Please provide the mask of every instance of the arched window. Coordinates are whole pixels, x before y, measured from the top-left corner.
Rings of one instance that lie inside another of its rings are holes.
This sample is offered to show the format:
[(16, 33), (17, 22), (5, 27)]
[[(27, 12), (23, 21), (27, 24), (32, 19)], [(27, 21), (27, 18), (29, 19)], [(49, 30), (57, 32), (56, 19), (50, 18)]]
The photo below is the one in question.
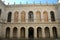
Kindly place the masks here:
[(51, 17), (51, 21), (55, 21), (55, 16), (53, 11), (50, 12)]
[(25, 38), (25, 28), (23, 26), (21, 29), (21, 38)]
[(18, 16), (19, 12), (17, 10), (14, 14), (14, 22), (18, 22)]
[(8, 15), (7, 22), (11, 22), (11, 20), (12, 12), (9, 12)]
[(43, 12), (44, 20), (46, 23), (48, 20), (48, 12), (46, 11)]
[(15, 26), (13, 29), (13, 38), (17, 38), (17, 28)]
[(6, 38), (10, 38), (10, 28), (8, 26), (6, 29)]
[(53, 37), (55, 38), (59, 37), (57, 35), (57, 31), (56, 27), (54, 27), (52, 28), (53, 32)]
[(37, 30), (37, 36), (38, 38), (42, 38), (42, 28), (38, 27)]
[(0, 8), (0, 17), (1, 15), (2, 10)]
[(45, 36), (46, 38), (50, 38), (50, 31), (48, 27), (46, 27), (45, 30)]
[(21, 14), (21, 22), (25, 22), (26, 20), (25, 19), (26, 15), (25, 11), (22, 11)]
[(37, 11), (36, 14), (36, 18), (37, 22), (40, 22), (41, 20), (41, 15), (40, 11)]
[(32, 11), (29, 11), (28, 16), (28, 18), (29, 22), (33, 22), (34, 20), (34, 16)]

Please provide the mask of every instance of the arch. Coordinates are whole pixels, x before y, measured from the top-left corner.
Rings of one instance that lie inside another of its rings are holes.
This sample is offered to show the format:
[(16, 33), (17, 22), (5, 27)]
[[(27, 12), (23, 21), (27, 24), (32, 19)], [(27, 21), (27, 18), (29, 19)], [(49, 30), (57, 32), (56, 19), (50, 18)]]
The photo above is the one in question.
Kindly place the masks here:
[(48, 20), (48, 12), (46, 11), (43, 12), (44, 20), (46, 23)]
[(13, 29), (13, 38), (17, 38), (17, 28), (15, 26)]
[(42, 12), (38, 11), (36, 13), (36, 18), (37, 22), (40, 22), (41, 20), (41, 13)]
[(54, 11), (51, 11), (50, 13), (51, 17), (51, 21), (55, 21), (55, 18)]
[(8, 15), (7, 22), (11, 22), (11, 20), (12, 12), (9, 12)]
[(42, 38), (42, 29), (43, 28), (39, 27), (37, 29), (37, 38)]
[(18, 22), (18, 18), (19, 12), (17, 10), (14, 14), (14, 22)]
[(25, 22), (26, 20), (25, 19), (26, 15), (25, 11), (22, 11), (21, 14), (21, 22)]
[(46, 38), (50, 38), (50, 31), (48, 27), (46, 27), (45, 30), (45, 36)]
[(34, 38), (34, 30), (31, 26), (28, 30), (28, 37), (30, 38)]
[(0, 15), (1, 17), (2, 10), (0, 8)]
[(8, 26), (6, 29), (6, 38), (10, 38), (10, 28)]
[(28, 16), (28, 18), (29, 22), (33, 22), (34, 20), (34, 18), (33, 11), (29, 11)]
[(57, 28), (55, 27), (52, 28), (53, 32), (53, 37), (55, 38), (59, 37), (57, 35)]
[(25, 38), (25, 28), (23, 26), (21, 29), (21, 35), (20, 33), (21, 37), (21, 38)]

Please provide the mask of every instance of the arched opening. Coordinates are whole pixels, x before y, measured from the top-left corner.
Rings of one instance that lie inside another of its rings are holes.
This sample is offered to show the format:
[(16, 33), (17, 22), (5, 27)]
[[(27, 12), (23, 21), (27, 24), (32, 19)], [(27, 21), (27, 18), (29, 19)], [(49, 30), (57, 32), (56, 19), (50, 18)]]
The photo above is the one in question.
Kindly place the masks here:
[(28, 18), (29, 22), (33, 22), (34, 20), (34, 16), (32, 11), (29, 11), (28, 16)]
[(42, 30), (39, 26), (37, 29), (37, 38), (42, 38)]
[(8, 26), (6, 29), (6, 38), (10, 38), (10, 28)]
[(43, 12), (44, 20), (46, 23), (48, 20), (48, 12), (46, 11)]
[(57, 31), (56, 27), (51, 28), (53, 29), (53, 37), (55, 38), (59, 37), (57, 35)]
[(1, 18), (1, 14), (2, 10), (0, 8), (0, 16)]
[(53, 11), (50, 12), (51, 17), (51, 21), (55, 21), (55, 16)]
[(11, 20), (12, 12), (10, 12), (9, 11), (8, 16), (7, 22), (11, 22)]
[(15, 26), (13, 29), (13, 38), (17, 38), (17, 28)]
[(18, 22), (18, 18), (19, 12), (17, 10), (14, 14), (14, 22)]
[(25, 22), (26, 20), (25, 19), (26, 15), (25, 11), (22, 11), (21, 14), (21, 22)]
[(36, 14), (36, 18), (37, 22), (40, 22), (41, 20), (41, 15), (40, 11), (37, 11)]
[(46, 38), (50, 38), (50, 31), (48, 27), (46, 27), (45, 30), (45, 36)]
[(21, 29), (21, 38), (25, 38), (25, 28), (23, 26)]
[(34, 30), (31, 26), (28, 30), (28, 37), (30, 38), (34, 38)]

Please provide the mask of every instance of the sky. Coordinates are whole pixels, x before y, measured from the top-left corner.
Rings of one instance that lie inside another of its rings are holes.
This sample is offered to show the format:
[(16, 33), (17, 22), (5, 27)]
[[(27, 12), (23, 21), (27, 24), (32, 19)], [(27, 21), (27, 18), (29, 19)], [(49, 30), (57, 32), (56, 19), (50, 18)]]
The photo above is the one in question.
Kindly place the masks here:
[(32, 3), (38, 4), (42, 3), (40, 4), (46, 4), (47, 3), (52, 4), (57, 3), (57, 0), (2, 0), (7, 6), (8, 2), (10, 4), (15, 4), (13, 3), (17, 4), (21, 4), (19, 3), (24, 4), (28, 4), (26, 3), (30, 4), (34, 4)]

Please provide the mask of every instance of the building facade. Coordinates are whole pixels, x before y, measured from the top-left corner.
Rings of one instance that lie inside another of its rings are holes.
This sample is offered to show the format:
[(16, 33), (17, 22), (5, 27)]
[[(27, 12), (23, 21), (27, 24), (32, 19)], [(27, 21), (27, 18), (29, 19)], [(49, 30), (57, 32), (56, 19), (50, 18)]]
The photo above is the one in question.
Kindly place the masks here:
[(1, 0), (0, 3), (0, 37), (5, 38), (60, 38), (60, 3), (56, 4), (41, 4), (43, 5), (39, 4), (27, 4), (13, 5), (5, 5)]

